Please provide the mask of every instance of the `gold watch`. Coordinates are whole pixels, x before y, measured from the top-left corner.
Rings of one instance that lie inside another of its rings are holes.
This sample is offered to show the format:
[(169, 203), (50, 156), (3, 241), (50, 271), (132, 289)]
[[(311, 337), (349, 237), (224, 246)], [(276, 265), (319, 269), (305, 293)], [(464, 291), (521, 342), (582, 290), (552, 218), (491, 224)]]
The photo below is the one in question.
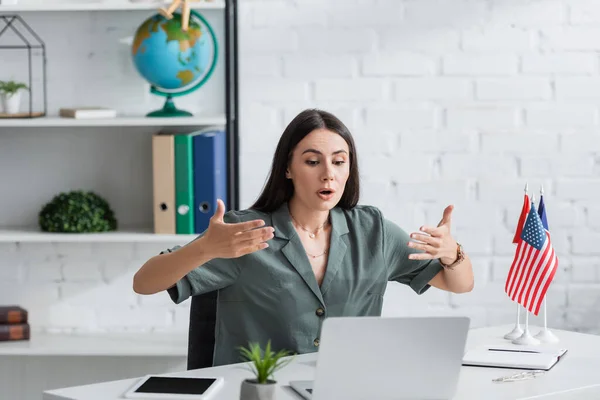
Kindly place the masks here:
[(464, 260), (464, 253), (463, 248), (461, 244), (457, 242), (457, 256), (456, 260), (452, 263), (448, 265), (444, 264), (440, 259), (439, 261), (443, 268), (452, 270), (458, 264)]

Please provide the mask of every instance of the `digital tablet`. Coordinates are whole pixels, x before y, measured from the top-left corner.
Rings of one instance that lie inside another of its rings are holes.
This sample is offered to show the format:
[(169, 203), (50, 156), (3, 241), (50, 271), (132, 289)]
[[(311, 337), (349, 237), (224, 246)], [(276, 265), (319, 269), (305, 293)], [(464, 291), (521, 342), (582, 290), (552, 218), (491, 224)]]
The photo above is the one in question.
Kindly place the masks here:
[(125, 398), (136, 399), (166, 399), (173, 400), (177, 399), (186, 400), (210, 400), (223, 384), (224, 380), (222, 377), (178, 377), (166, 376), (148, 375), (139, 379), (124, 395)]

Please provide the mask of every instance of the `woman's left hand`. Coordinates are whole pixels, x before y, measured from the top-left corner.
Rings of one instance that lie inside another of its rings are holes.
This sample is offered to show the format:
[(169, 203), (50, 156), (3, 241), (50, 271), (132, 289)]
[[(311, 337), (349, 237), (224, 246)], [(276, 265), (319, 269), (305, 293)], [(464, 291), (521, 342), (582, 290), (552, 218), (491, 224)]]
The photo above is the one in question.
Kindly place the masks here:
[(414, 260), (439, 259), (443, 263), (447, 265), (451, 264), (457, 259), (457, 243), (452, 237), (450, 233), (451, 227), (451, 214), (453, 209), (453, 205), (449, 205), (443, 212), (443, 216), (437, 227), (423, 226), (420, 228), (420, 232), (414, 232), (409, 237), (414, 240), (408, 243), (409, 247), (423, 251), (423, 253), (411, 253), (408, 258)]

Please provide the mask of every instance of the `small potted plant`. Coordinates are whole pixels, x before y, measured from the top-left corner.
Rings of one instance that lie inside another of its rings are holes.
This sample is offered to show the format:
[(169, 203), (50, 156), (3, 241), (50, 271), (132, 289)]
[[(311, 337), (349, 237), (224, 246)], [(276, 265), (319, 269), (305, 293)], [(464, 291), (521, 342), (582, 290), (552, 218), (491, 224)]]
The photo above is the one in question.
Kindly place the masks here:
[(241, 347), (240, 350), (242, 356), (245, 360), (250, 361), (250, 367), (256, 378), (244, 380), (241, 385), (240, 400), (271, 400), (275, 399), (276, 381), (273, 376), (274, 372), (282, 368), (292, 361), (293, 357), (282, 359), (293, 354), (289, 351), (281, 350), (276, 353), (271, 350), (271, 343), (269, 339), (263, 352), (258, 343), (250, 343), (248, 348)]
[(0, 81), (0, 92), (2, 95), (2, 101), (3, 109), (6, 114), (17, 114), (19, 111), (21, 99), (21, 90), (27, 90), (28, 86), (24, 83), (12, 80), (8, 81)]
[(66, 233), (92, 233), (113, 231), (117, 229), (117, 221), (114, 213), (107, 200), (94, 192), (81, 190), (75, 190), (68, 192), (62, 192), (54, 196), (52, 200), (43, 205), (38, 215), (38, 221), (41, 231), (45, 232)]

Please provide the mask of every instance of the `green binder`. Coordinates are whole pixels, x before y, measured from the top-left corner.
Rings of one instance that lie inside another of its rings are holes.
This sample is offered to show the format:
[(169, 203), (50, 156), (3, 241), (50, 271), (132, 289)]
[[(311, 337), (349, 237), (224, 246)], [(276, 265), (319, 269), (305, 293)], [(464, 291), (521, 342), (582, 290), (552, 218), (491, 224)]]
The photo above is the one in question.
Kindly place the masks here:
[(193, 171), (193, 134), (176, 134), (174, 142), (175, 162), (175, 202), (176, 224), (176, 234), (194, 234), (194, 214), (193, 206), (194, 202)]
[(221, 126), (207, 126), (206, 128), (188, 133), (178, 133), (174, 134), (175, 184), (175, 198), (176, 234), (195, 234), (194, 201), (194, 193), (195, 193), (193, 172), (194, 168), (193, 139), (194, 136), (219, 129), (225, 129)]

